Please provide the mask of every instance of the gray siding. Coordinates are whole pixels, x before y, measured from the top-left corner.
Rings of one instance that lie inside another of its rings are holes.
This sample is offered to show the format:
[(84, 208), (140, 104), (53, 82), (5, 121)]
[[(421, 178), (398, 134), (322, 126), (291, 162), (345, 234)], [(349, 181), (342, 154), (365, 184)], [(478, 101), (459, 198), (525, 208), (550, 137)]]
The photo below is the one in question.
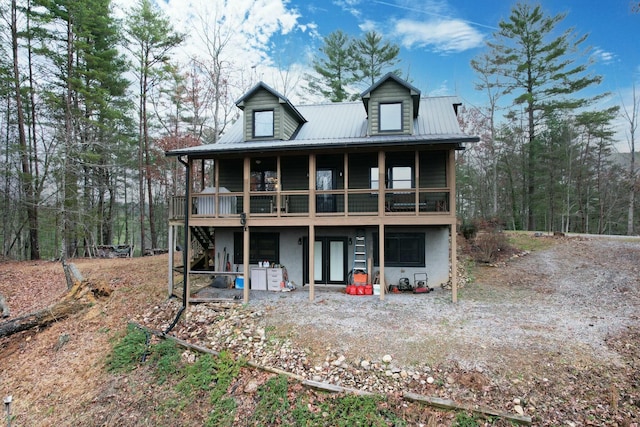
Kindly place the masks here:
[[(408, 90), (394, 81), (387, 81), (373, 91), (370, 98), (368, 111), (369, 115), (369, 134), (374, 135), (381, 134), (379, 131), (379, 107), (380, 103), (397, 102), (402, 102), (402, 134), (412, 134), (413, 130), (413, 102), (410, 94)], [(382, 132), (382, 134), (387, 134), (390, 132)]]
[(245, 120), (244, 127), (244, 140), (249, 140), (253, 139), (253, 111), (274, 110), (274, 139), (281, 139), (282, 125), (282, 109), (278, 101), (278, 98), (265, 90), (260, 90), (254, 94), (251, 98), (246, 101), (244, 113)]
[(307, 190), (309, 186), (308, 167), (309, 161), (308, 156), (291, 156), (289, 157), (281, 157), (281, 169), (282, 191), (303, 190)]
[(219, 168), (219, 186), (227, 189), (232, 192), (243, 192), (243, 159), (225, 159), (218, 162)]
[(422, 151), (419, 160), (420, 165), (419, 178), (420, 178), (419, 187), (422, 188), (442, 188), (447, 186), (447, 181), (446, 177), (447, 169), (447, 151)]
[(297, 120), (289, 114), (287, 113), (287, 109), (281, 108), (283, 120), (283, 130), (284, 134), (282, 135), (281, 139), (285, 140), (289, 140), (297, 129), (299, 124)]

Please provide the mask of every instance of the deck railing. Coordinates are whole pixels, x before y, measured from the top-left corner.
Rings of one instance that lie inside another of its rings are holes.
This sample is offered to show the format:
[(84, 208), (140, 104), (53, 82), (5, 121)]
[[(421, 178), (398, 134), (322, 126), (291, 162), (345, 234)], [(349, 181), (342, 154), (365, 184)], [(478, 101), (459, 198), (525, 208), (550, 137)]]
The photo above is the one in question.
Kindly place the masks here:
[[(450, 192), (445, 188), (441, 189), (421, 189), (417, 192), (413, 189), (399, 191), (390, 189), (385, 192), (384, 215), (416, 215), (449, 214)], [(316, 216), (346, 215), (378, 215), (378, 206), (379, 191), (370, 189), (353, 189), (349, 190), (316, 190)], [(250, 192), (250, 215), (264, 217), (309, 216), (309, 195), (307, 191), (282, 191), (278, 192)], [(209, 193), (196, 193), (191, 196), (192, 217), (197, 218), (214, 218), (239, 216), (244, 211), (243, 193), (222, 193), (218, 195)], [(184, 206), (185, 196), (175, 196), (170, 200), (169, 213), (171, 219), (178, 220), (185, 218)]]

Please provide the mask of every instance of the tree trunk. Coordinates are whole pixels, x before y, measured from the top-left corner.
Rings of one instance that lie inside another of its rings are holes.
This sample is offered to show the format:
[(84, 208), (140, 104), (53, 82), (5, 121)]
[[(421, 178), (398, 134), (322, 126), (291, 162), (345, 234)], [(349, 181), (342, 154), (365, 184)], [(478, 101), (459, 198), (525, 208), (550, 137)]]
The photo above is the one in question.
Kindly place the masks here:
[(77, 281), (74, 285), (61, 301), (45, 309), (16, 318), (1, 324), (0, 325), (0, 338), (37, 327), (43, 327), (79, 312), (88, 307), (95, 301), (92, 291), (94, 292), (91, 285), (86, 282), (81, 282)]
[(11, 31), (13, 63), (13, 71), (18, 132), (22, 173), (21, 180), (24, 193), (24, 203), (25, 211), (29, 225), (29, 235), (30, 259), (35, 260), (40, 259), (38, 228), (38, 222), (32, 172), (31, 170), (30, 155), (26, 137), (24, 111), (23, 109), (18, 60), (17, 9), (16, 0), (12, 0), (11, 7)]

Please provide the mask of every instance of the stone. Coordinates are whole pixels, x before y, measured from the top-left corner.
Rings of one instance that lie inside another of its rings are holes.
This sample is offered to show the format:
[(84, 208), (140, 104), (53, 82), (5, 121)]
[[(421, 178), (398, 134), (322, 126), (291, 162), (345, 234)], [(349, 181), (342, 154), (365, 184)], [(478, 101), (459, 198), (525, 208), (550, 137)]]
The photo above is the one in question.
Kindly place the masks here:
[(245, 393), (252, 393), (256, 392), (258, 388), (258, 382), (252, 379), (245, 385), (244, 389), (243, 389)]
[(518, 404), (514, 406), (514, 411), (519, 415), (524, 415), (524, 411), (522, 407)]
[(514, 405), (520, 405), (521, 403), (521, 399), (517, 398), (514, 398), (513, 401)]
[(383, 356), (382, 361), (387, 364), (391, 362), (393, 359), (391, 355), (387, 354)]
[(429, 384), (433, 384), (435, 380), (434, 379), (433, 377), (429, 376), (427, 379), (427, 383)]

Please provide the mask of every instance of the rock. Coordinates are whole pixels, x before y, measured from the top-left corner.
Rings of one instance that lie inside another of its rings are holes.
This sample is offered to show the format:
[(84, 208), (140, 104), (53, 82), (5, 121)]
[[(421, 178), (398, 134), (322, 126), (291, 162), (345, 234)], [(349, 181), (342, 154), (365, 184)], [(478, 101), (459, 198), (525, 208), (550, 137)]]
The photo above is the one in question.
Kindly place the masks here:
[(520, 405), (521, 403), (521, 399), (517, 398), (514, 398), (513, 401), (514, 405)]
[(391, 362), (393, 359), (391, 355), (388, 354), (383, 356), (382, 361), (387, 364)]
[(252, 393), (256, 392), (258, 388), (258, 384), (256, 380), (252, 379), (245, 385), (244, 390), (245, 393)]
[(434, 379), (433, 377), (429, 376), (427, 379), (427, 383), (429, 384), (433, 384), (435, 380)]
[(522, 407), (518, 404), (516, 404), (513, 409), (519, 415), (524, 415), (524, 411)]
[(407, 378), (408, 377), (408, 373), (404, 370), (401, 370), (399, 375), (403, 378)]
[(360, 362), (360, 366), (364, 369), (366, 370), (370, 368), (370, 362), (367, 360), (363, 360)]

